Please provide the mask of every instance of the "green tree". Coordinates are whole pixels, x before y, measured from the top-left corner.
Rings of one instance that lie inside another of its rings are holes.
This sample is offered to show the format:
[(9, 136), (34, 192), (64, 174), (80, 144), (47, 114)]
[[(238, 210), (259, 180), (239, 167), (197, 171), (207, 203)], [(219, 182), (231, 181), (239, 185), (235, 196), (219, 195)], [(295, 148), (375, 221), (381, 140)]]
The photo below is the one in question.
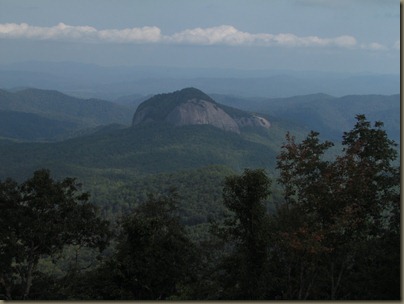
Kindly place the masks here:
[(107, 245), (109, 238), (109, 223), (97, 217), (96, 207), (88, 203), (88, 194), (79, 192), (79, 186), (73, 178), (67, 178), (61, 181), (56, 181), (51, 178), (49, 170), (44, 170), (35, 171), (32, 177), (20, 185), (10, 179), (0, 183), (0, 229), (1, 233), (0, 244), (0, 285), (4, 291), (6, 299), (18, 298), (23, 299), (29, 299), (30, 290), (36, 275), (36, 269), (39, 259), (44, 256), (51, 256), (57, 259), (57, 254), (61, 252), (65, 245), (72, 245), (96, 247), (102, 250)]
[(296, 143), (295, 138), (288, 133), (286, 137), (286, 141), (278, 158), (277, 167), (280, 171), (278, 181), (284, 188), (284, 204), (280, 206), (272, 222), (272, 235), (275, 251), (278, 255), (277, 262), (283, 266), (277, 268), (282, 284), (277, 288), (282, 290), (282, 297), (288, 299), (307, 299), (311, 294), (318, 276), (321, 254), (329, 250), (324, 241), (326, 227), (330, 222), (335, 207), (331, 201), (325, 198), (329, 195), (330, 189), (329, 184), (330, 162), (323, 160), (325, 152), (334, 144), (328, 141), (321, 143), (318, 137), (319, 133), (312, 131), (302, 143)]
[[(399, 169), (392, 164), (397, 155), (394, 142), (389, 140), (381, 122), (376, 122), (373, 128), (364, 115), (358, 115), (356, 124), (352, 131), (344, 133), (342, 144), (344, 148), (342, 154), (333, 161), (325, 161), (323, 155), (332, 144), (328, 142), (320, 143), (317, 132), (313, 132), (300, 144), (296, 144), (293, 138), (289, 136), (278, 159), (278, 168), (280, 172), (279, 183), (284, 187), (285, 203), (279, 210), (276, 219), (278, 258), (285, 263), (283, 278), (289, 287), (295, 287), (284, 292), (284, 298), (319, 298), (332, 299), (352, 297), (363, 299), (384, 298), (382, 294), (374, 295), (365, 288), (356, 288), (361, 284), (354, 284), (354, 277), (366, 279), (367, 287), (381, 281), (376, 274), (381, 270), (378, 266), (382, 260), (380, 241), (389, 236), (392, 251), (383, 254), (395, 256), (399, 247), (398, 229), (399, 199)], [(366, 270), (362, 267), (370, 258), (376, 262), (372, 271)], [(398, 267), (400, 261), (395, 258), (388, 260), (392, 267)], [(291, 217), (295, 218), (292, 225), (283, 224)], [(393, 285), (393, 277), (398, 280), (398, 276), (390, 276)]]
[[(356, 284), (346, 284), (340, 288), (342, 294), (350, 293), (359, 299), (398, 299), (400, 294), (399, 272), (392, 270), (388, 271), (385, 269), (398, 269), (400, 246), (399, 230), (400, 224), (398, 219), (400, 212), (400, 169), (393, 164), (397, 157), (396, 143), (388, 138), (381, 122), (375, 122), (373, 127), (364, 115), (357, 115), (357, 122), (351, 131), (344, 133), (343, 138), (344, 152), (342, 156), (338, 157), (333, 168), (335, 183), (334, 188), (338, 190), (338, 195), (335, 195), (335, 203), (339, 205), (339, 221), (344, 224), (344, 230), (334, 229), (334, 237), (350, 240), (351, 257), (350, 276), (343, 282), (355, 281), (359, 277), (368, 283), (359, 288), (352, 289)], [(331, 298), (336, 298), (338, 290), (331, 289)], [(380, 290), (380, 286), (387, 286), (386, 291)], [(368, 286), (374, 286), (370, 292)], [(330, 277), (334, 276), (331, 268)], [(343, 251), (348, 250), (341, 245)], [(342, 252), (342, 256), (347, 255)]]
[(224, 290), (223, 294), (223, 298), (249, 299), (262, 299), (266, 296), (268, 277), (268, 245), (269, 236), (268, 225), (269, 217), (264, 203), (266, 198), (270, 195), (270, 189), (271, 181), (266, 174), (264, 170), (260, 169), (253, 170), (247, 169), (240, 175), (229, 176), (225, 180), (225, 184), (223, 190), (223, 200), (224, 204), (233, 214), (230, 218), (226, 220), (221, 228), (217, 228), (216, 233), (221, 236), (224, 240), (229, 242), (233, 248), (230, 254), (223, 259), (221, 267), (225, 270), (222, 281)]
[(192, 279), (195, 252), (193, 244), (188, 237), (184, 227), (181, 223), (177, 213), (178, 195), (172, 191), (166, 196), (156, 196), (150, 195), (147, 201), (134, 209), (132, 213), (124, 217), (121, 221), (121, 232), (118, 238), (115, 255), (103, 265), (98, 271), (99, 278), (95, 280), (102, 283), (97, 286), (89, 286), (89, 290), (96, 288), (92, 291), (105, 299), (136, 299), (150, 300), (165, 299), (179, 295), (182, 287), (187, 281)]

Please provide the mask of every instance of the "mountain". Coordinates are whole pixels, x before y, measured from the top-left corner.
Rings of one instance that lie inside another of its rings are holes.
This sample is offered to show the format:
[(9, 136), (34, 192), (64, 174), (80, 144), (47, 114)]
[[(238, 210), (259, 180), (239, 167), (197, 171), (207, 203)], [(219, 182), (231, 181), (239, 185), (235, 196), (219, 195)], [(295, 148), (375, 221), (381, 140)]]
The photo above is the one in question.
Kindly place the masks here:
[(388, 95), (373, 94), (369, 95), (349, 95), (341, 97), (335, 97), (327, 94), (319, 93), (313, 94), (283, 98), (246, 98), (215, 94), (211, 95), (215, 100), (229, 106), (234, 106), (240, 109), (259, 112), (268, 116), (272, 122), (281, 120), (288, 124), (292, 124), (310, 130), (318, 131), (323, 138), (339, 141), (343, 132), (351, 129), (355, 122), (355, 115), (364, 113), (369, 121), (382, 121), (389, 136), (389, 137), (400, 143), (400, 94)]
[[(117, 175), (124, 179), (134, 174), (143, 175), (194, 169), (214, 165), (220, 165), (236, 170), (246, 167), (261, 167), (274, 169), (276, 156), (286, 133), (286, 127), (278, 123), (272, 125), (263, 117), (217, 103), (209, 96), (196, 88), (187, 88), (173, 93), (159, 94), (141, 103), (133, 117), (132, 126), (112, 125), (99, 128), (90, 134), (55, 143), (15, 143), (8, 141), (0, 141), (0, 162), (4, 164), (0, 177), (12, 176), (18, 178), (29, 175), (34, 170), (44, 167), (49, 168), (59, 176), (69, 176), (86, 177), (92, 179), (96, 176)], [(56, 92), (52, 92), (57, 96), (68, 97)], [(293, 129), (294, 132), (299, 134), (299, 130)]]
[(20, 91), (12, 92), (0, 90), (0, 117), (2, 118), (0, 124), (0, 137), (22, 140), (57, 140), (73, 134), (78, 131), (81, 130), (114, 123), (129, 125), (132, 115), (126, 107), (108, 101), (95, 99), (82, 99), (69, 96), (55, 90), (25, 89)]
[(241, 128), (250, 127), (256, 127), (269, 128), (270, 124), (268, 120), (263, 117), (218, 104), (210, 97), (198, 89), (192, 88), (187, 88), (172, 93), (156, 95), (140, 104), (135, 113), (132, 124), (134, 126), (141, 124), (155, 122), (165, 122), (176, 126), (191, 125), (210, 125), (223, 130), (232, 132), (239, 133)]

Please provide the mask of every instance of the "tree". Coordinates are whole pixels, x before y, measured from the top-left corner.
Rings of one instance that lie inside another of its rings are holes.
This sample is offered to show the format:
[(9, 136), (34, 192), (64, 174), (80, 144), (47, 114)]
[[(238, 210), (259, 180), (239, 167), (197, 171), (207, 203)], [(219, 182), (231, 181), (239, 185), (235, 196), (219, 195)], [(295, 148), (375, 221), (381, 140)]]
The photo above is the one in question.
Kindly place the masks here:
[(215, 232), (234, 247), (230, 254), (221, 262), (225, 272), (222, 284), (224, 284), (224, 298), (248, 299), (248, 300), (265, 298), (268, 280), (267, 276), (267, 272), (269, 228), (268, 223), (269, 217), (264, 202), (266, 198), (270, 195), (270, 189), (271, 181), (262, 169), (252, 170), (246, 169), (241, 176), (236, 175), (227, 177), (225, 183), (223, 190), (223, 200), (224, 204), (234, 215), (225, 221), (223, 227)]
[(344, 133), (343, 139), (344, 151), (345, 154), (337, 159), (335, 168), (340, 178), (338, 181), (346, 194), (351, 198), (349, 204), (354, 206), (356, 210), (354, 216), (361, 219), (361, 226), (356, 228), (356, 234), (362, 233), (366, 235), (372, 234), (374, 237), (378, 232), (376, 228), (385, 226), (383, 224), (390, 221), (390, 212), (397, 207), (397, 197), (399, 186), (399, 168), (392, 165), (397, 156), (396, 145), (393, 141), (388, 139), (386, 132), (382, 128), (384, 123), (380, 122), (375, 122), (373, 129), (364, 115), (358, 115), (356, 124), (354, 129), (349, 132)]
[(137, 299), (150, 300), (165, 299), (178, 295), (183, 284), (192, 278), (192, 268), (194, 264), (194, 245), (189, 239), (184, 228), (177, 214), (177, 201), (179, 196), (172, 190), (167, 196), (156, 196), (150, 195), (147, 201), (134, 209), (132, 213), (124, 217), (121, 221), (121, 232), (119, 236), (115, 253), (112, 259), (108, 260), (98, 272), (102, 276), (101, 281), (105, 282), (98, 286), (109, 286), (108, 292), (103, 291), (104, 287), (97, 293), (105, 299)]
[[(290, 298), (316, 298), (341, 299), (354, 296), (361, 299), (386, 298), (387, 294), (374, 296), (365, 288), (357, 288), (359, 284), (353, 284), (355, 277), (367, 278), (367, 286), (380, 284), (378, 273), (380, 269), (370, 271), (362, 269), (361, 265), (366, 265), (366, 260), (382, 261), (380, 242), (389, 235), (392, 252), (383, 252), (394, 257), (399, 256), (398, 217), (400, 212), (399, 201), (399, 169), (392, 164), (397, 155), (394, 142), (389, 140), (381, 122), (376, 122), (373, 128), (364, 115), (358, 115), (356, 124), (353, 129), (343, 135), (343, 153), (333, 161), (324, 161), (323, 154), (333, 144), (328, 142), (320, 143), (317, 132), (313, 132), (300, 144), (296, 144), (293, 138), (289, 136), (278, 159), (278, 168), (280, 172), (279, 183), (284, 187), (285, 203), (279, 210), (277, 218), (278, 235), (277, 242), (279, 258), (286, 263), (288, 272), (284, 274), (289, 286), (293, 286), (292, 281), (296, 284), (293, 291), (286, 292), (285, 297)], [(293, 214), (294, 218), (294, 225), (284, 226), (284, 221)], [(391, 266), (398, 267), (400, 259), (394, 258), (389, 261)], [(392, 283), (400, 280), (397, 275), (388, 277)]]
[(335, 207), (331, 201), (326, 199), (330, 193), (329, 183), (331, 170), (330, 162), (323, 160), (324, 154), (334, 144), (328, 141), (321, 143), (318, 137), (319, 133), (312, 131), (302, 143), (296, 143), (294, 137), (287, 133), (286, 141), (278, 158), (277, 167), (280, 171), (278, 182), (284, 187), (284, 204), (279, 207), (272, 223), (272, 235), (274, 246), (274, 252), (278, 255), (276, 263), (281, 264), (279, 273), (282, 283), (279, 288), (282, 289), (283, 298), (290, 299), (306, 299), (310, 296), (315, 285), (315, 281), (318, 276), (321, 254), (329, 250), (324, 240), (326, 228), (330, 223)]
[(101, 250), (107, 245), (110, 235), (108, 222), (99, 218), (95, 207), (88, 202), (88, 194), (79, 192), (79, 186), (73, 178), (67, 178), (61, 181), (56, 181), (51, 178), (49, 170), (42, 170), (35, 171), (32, 177), (20, 185), (14, 181), (10, 179), (0, 183), (0, 229), (1, 233), (0, 244), (0, 285), (4, 291), (6, 299), (19, 298), (28, 300), (39, 259), (44, 256), (51, 256), (56, 258), (66, 245), (73, 245), (95, 247)]
[[(399, 272), (391, 269), (397, 269), (400, 262), (400, 239), (399, 235), (400, 225), (399, 217), (400, 211), (400, 168), (393, 165), (397, 155), (396, 144), (389, 139), (383, 127), (383, 123), (378, 121), (372, 126), (364, 115), (357, 115), (357, 122), (352, 130), (343, 134), (344, 155), (337, 158), (333, 169), (339, 192), (337, 203), (339, 203), (341, 212), (339, 217), (345, 224), (345, 230), (338, 234), (352, 241), (351, 249), (357, 249), (357, 255), (351, 254), (354, 258), (351, 271), (351, 278), (354, 282), (359, 276), (368, 282), (361, 288), (354, 289), (351, 293), (362, 299), (399, 299), (400, 293)], [(351, 286), (340, 287), (346, 289), (345, 293), (351, 290)], [(379, 286), (388, 286), (384, 291), (379, 289)], [(370, 293), (369, 286), (375, 286)]]

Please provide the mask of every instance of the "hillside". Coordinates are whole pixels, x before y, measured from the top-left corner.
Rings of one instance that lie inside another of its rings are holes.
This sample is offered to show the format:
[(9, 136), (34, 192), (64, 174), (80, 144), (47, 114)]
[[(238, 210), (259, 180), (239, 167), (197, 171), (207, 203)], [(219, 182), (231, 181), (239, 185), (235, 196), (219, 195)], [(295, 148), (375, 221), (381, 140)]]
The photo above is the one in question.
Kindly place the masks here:
[(61, 138), (72, 131), (81, 128), (79, 124), (73, 122), (47, 118), (37, 114), (14, 111), (6, 111), (0, 110), (0, 137), (28, 141), (43, 141)]
[[(270, 174), (274, 174), (276, 158), (286, 130), (276, 125), (268, 129), (263, 129), (259, 132), (247, 131), (240, 134), (230, 132), (208, 125), (189, 125), (180, 127), (162, 123), (138, 125), (134, 128), (107, 127), (89, 135), (55, 143), (18, 143), (0, 140), (0, 162), (2, 166), (0, 180), (11, 177), (20, 181), (24, 180), (36, 170), (42, 168), (48, 168), (57, 179), (68, 176), (75, 177), (83, 184), (85, 190), (90, 192), (92, 201), (111, 216), (116, 216), (146, 199), (148, 193), (162, 193), (170, 187), (175, 187), (181, 190), (181, 209), (183, 220), (190, 224), (204, 223), (209, 217), (216, 216), (221, 212), (221, 194), (223, 178), (233, 172), (240, 172), (245, 168), (266, 168)], [(212, 167), (220, 168), (212, 171)]]
[(43, 167), (49, 168), (59, 176), (67, 175), (80, 176), (87, 171), (89, 175), (114, 171), (119, 172), (130, 171), (139, 175), (163, 172), (172, 172), (183, 169), (188, 169), (218, 164), (237, 169), (241, 169), (245, 167), (261, 167), (274, 168), (275, 155), (286, 131), (280, 132), (279, 128), (264, 129), (260, 132), (245, 132), (241, 134), (224, 131), (208, 125), (193, 125), (178, 127), (163, 123), (153, 123), (155, 124), (140, 125), (135, 128), (108, 127), (89, 135), (55, 143), (14, 143), (0, 140), (0, 160), (3, 166), (0, 178), (11, 176), (17, 178), (23, 178), (29, 175), (33, 170)]
[(0, 116), (6, 119), (0, 123), (0, 137), (22, 140), (56, 140), (70, 135), (79, 130), (91, 128), (101, 125), (116, 123), (129, 125), (132, 114), (124, 107), (111, 102), (95, 99), (80, 99), (66, 95), (57, 91), (52, 91), (36, 89), (25, 89), (20, 91), (10, 92), (4, 90), (0, 90)]

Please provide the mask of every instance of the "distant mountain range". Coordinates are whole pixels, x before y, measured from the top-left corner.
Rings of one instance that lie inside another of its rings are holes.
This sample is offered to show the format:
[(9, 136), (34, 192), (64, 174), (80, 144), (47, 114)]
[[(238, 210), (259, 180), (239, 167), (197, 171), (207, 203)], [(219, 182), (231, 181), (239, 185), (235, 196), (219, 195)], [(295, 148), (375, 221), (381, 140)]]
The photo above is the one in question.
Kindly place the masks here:
[[(189, 124), (208, 124), (230, 128), (238, 132), (244, 127), (258, 125), (282, 124), (286, 128), (301, 129), (302, 131), (317, 130), (325, 139), (340, 140), (343, 131), (351, 130), (357, 114), (365, 114), (371, 121), (382, 120), (390, 137), (396, 141), (400, 142), (400, 95), (350, 95), (337, 98), (326, 94), (314, 94), (284, 98), (248, 98), (228, 95), (212, 94), (208, 95), (197, 89), (190, 88), (172, 93), (160, 94), (150, 97), (133, 96), (120, 103), (96, 99), (82, 99), (66, 95), (57, 91), (33, 89), (25, 89), (13, 92), (0, 90), (0, 138), (28, 141), (50, 141), (61, 140), (91, 133), (108, 124), (119, 124), (125, 126), (152, 121), (170, 123), (174, 125)], [(200, 107), (190, 107), (189, 101), (193, 99)]]
[(15, 92), (9, 92), (4, 90), (0, 90), (0, 137), (14, 139), (35, 141), (40, 140), (59, 140), (68, 137), (80, 134), (87, 129), (114, 123), (129, 125), (133, 115), (126, 107), (105, 100), (91, 99), (86, 100), (66, 95), (60, 92), (51, 90), (27, 89)]
[(350, 130), (355, 122), (355, 116), (358, 114), (365, 114), (367, 118), (372, 121), (382, 121), (389, 136), (397, 142), (400, 142), (400, 94), (388, 95), (349, 95), (341, 97), (334, 97), (323, 93), (300, 96), (296, 96), (285, 98), (244, 98), (225, 95), (212, 94), (211, 96), (218, 102), (245, 110), (258, 112), (267, 115), (271, 121), (282, 121), (305, 129), (318, 131), (325, 138), (335, 140), (341, 140), (342, 132)]
[[(322, 94), (268, 100), (233, 98), (226, 96), (210, 96), (193, 87), (166, 94), (158, 94), (140, 104), (135, 114), (127, 108), (102, 100), (87, 100), (70, 97), (55, 91), (29, 90), (14, 92), (0, 91), (0, 135), (9, 139), (0, 140), (0, 160), (2, 167), (0, 178), (9, 176), (19, 178), (26, 177), (38, 168), (47, 167), (60, 176), (72, 175), (93, 180), (97, 176), (120, 176), (125, 179), (129, 176), (194, 169), (206, 166), (221, 165), (237, 170), (247, 167), (261, 167), (273, 170), (286, 132), (289, 131), (301, 139), (312, 129), (341, 141), (342, 132), (352, 129), (354, 114), (364, 113), (374, 115), (368, 118), (384, 121), (389, 133), (399, 135), (399, 115), (400, 101), (398, 95), (386, 96), (349, 96), (338, 98)], [(51, 140), (64, 134), (64, 139), (70, 133), (70, 139), (53, 143), (17, 142), (22, 140), (29, 141)], [(77, 135), (73, 138), (71, 133), (74, 129)], [(229, 106), (239, 105), (239, 109)]]
[(81, 98), (97, 98), (109, 100), (114, 100), (126, 95), (135, 94), (144, 96), (179, 90), (185, 87), (197, 87), (205, 92), (246, 97), (261, 97), (272, 98), (311, 94), (317, 92), (321, 92), (338, 97), (355, 94), (379, 94), (388, 95), (400, 93), (400, 75), (358, 74), (350, 74), (310, 71), (268, 70), (205, 69), (154, 67), (103, 67), (95, 65), (70, 62), (24, 62), (0, 66), (0, 88), (8, 90), (31, 87), (52, 90), (57, 90)]

